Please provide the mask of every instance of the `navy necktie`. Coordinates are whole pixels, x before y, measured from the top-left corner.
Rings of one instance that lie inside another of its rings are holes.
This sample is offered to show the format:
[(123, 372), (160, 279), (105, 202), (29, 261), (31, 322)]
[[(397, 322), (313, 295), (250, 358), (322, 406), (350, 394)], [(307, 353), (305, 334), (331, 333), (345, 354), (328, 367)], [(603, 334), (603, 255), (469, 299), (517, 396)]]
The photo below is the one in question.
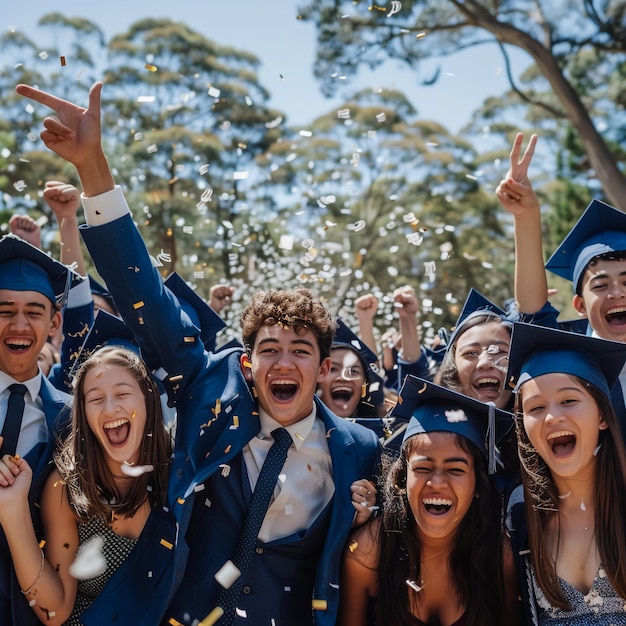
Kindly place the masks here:
[(292, 443), (292, 439), (287, 430), (279, 428), (271, 432), (274, 442), (267, 455), (262, 467), (244, 520), (237, 547), (232, 560), (241, 573), (240, 577), (227, 589), (222, 589), (219, 595), (217, 604), (224, 610), (224, 615), (218, 624), (230, 624), (234, 621), (236, 604), (241, 592), (246, 574), (249, 567), (260, 529), (268, 508), (281, 470), (287, 457), (288, 450)]
[(0, 452), (2, 455), (6, 454), (15, 455), (20, 432), (25, 404), (24, 396), (26, 391), (26, 386), (22, 384), (17, 383), (9, 386), (10, 394), (7, 405), (7, 411), (5, 420), (1, 435), (4, 439)]

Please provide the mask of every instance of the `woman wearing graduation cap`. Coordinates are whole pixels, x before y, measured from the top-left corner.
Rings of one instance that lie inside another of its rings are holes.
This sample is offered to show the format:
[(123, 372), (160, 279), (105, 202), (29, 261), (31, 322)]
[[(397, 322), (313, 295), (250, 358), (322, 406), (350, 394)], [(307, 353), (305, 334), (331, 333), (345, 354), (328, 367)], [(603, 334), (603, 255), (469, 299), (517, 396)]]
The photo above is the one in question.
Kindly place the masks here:
[(526, 517), (520, 515), (521, 503), (510, 506), (510, 525), (517, 553), (521, 555), (520, 572), (527, 579), (521, 586), (526, 596), (529, 622), (535, 624), (581, 624), (626, 624), (626, 456), (616, 416), (610, 402), (610, 390), (626, 360), (626, 348), (623, 344), (532, 325), (516, 324), (513, 331), (509, 368), (509, 382), (516, 390), (516, 426), (521, 464)]
[(443, 626), (516, 624), (517, 593), (512, 553), (501, 528), (498, 493), (488, 471), (494, 471), (497, 439), (511, 427), (511, 416), (497, 408), (410, 375), (405, 381), (393, 414), (410, 422), (404, 435), (400, 456), (386, 468), (381, 483), (384, 513), (351, 535), (344, 553), (341, 583), (340, 625), (345, 626), (439, 624)]

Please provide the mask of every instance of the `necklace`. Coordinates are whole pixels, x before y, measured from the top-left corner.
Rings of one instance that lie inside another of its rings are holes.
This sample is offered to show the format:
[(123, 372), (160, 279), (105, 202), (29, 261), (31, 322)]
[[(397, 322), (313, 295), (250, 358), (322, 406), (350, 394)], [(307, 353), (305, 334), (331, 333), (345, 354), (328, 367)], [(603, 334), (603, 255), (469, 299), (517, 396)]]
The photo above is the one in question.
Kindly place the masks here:
[(450, 548), (447, 546), (441, 550), (437, 552), (430, 555), (424, 557), (420, 559), (420, 562), (424, 562), (435, 557), (440, 555)]

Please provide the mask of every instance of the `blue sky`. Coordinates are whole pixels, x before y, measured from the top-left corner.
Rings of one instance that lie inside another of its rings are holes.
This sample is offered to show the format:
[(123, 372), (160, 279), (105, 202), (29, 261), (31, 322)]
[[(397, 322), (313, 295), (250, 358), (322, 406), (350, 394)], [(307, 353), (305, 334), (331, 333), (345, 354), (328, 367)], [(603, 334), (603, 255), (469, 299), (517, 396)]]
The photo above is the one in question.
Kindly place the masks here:
[[(76, 0), (28, 0), (28, 2), (5, 2), (0, 17), (0, 29), (15, 27), (37, 41), (37, 21), (44, 14), (57, 11), (69, 17), (83, 17), (97, 23), (108, 37), (122, 32), (134, 21), (147, 17), (165, 17), (184, 22), (216, 42), (253, 52), (263, 61), (259, 74), (261, 83), (271, 94), (271, 105), (287, 113), (289, 124), (305, 126), (317, 116), (338, 107), (342, 98), (328, 99), (321, 95), (318, 82), (313, 78), (312, 69), (315, 52), (315, 35), (313, 25), (296, 20), (298, 0), (125, 0), (103, 0), (87, 3)], [(508, 86), (499, 54), (495, 48), (485, 46), (441, 61), (441, 77), (435, 85), (427, 87), (418, 86), (410, 67), (391, 61), (375, 72), (364, 71), (346, 89), (346, 93), (364, 87), (394, 87), (406, 93), (422, 118), (436, 120), (451, 130), (458, 130), (487, 96), (503, 93)]]

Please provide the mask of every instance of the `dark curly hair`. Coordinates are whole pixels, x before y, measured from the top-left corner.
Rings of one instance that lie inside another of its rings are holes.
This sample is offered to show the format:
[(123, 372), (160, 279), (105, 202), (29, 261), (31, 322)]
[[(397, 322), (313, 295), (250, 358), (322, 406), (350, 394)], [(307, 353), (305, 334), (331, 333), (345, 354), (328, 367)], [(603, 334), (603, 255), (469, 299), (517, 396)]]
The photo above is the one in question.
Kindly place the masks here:
[[(505, 604), (504, 580), (502, 571), (503, 555), (502, 547), (503, 537), (501, 523), (499, 497), (496, 487), (488, 474), (486, 461), (476, 446), (463, 437), (451, 434), (458, 448), (473, 456), (476, 478), (476, 496), (458, 529), (456, 542), (450, 558), (450, 569), (460, 604), (465, 607), (469, 626), (498, 626), (507, 622)], [(417, 438), (412, 436), (402, 447), (399, 457), (384, 457), (380, 487), (383, 503), (383, 515), (380, 534), (380, 558), (378, 568), (379, 591), (376, 604), (376, 624), (388, 624), (388, 617), (393, 614), (398, 625), (412, 623), (406, 580), (420, 580), (421, 545), (416, 532), (416, 522), (409, 505), (406, 490), (408, 462)]]
[(336, 322), (324, 305), (309, 289), (301, 288), (287, 291), (276, 291), (258, 292), (254, 294), (250, 303), (244, 310), (240, 319), (244, 347), (248, 354), (252, 352), (259, 329), (264, 325), (270, 326), (277, 325), (287, 328), (291, 328), (298, 334), (304, 334), (309, 330), (313, 332), (317, 338), (321, 360), (329, 357), (334, 333), (336, 328)]
[[(66, 484), (72, 507), (80, 521), (84, 521), (94, 515), (100, 515), (109, 520), (113, 514), (132, 517), (148, 498), (152, 506), (166, 504), (168, 468), (172, 447), (171, 437), (164, 424), (159, 391), (146, 366), (139, 356), (130, 350), (118, 347), (105, 347), (98, 350), (85, 360), (76, 375), (71, 430), (58, 449), (54, 458), (57, 468)], [(138, 465), (152, 465), (154, 470), (131, 479), (129, 494), (121, 496), (108, 467), (98, 440), (88, 424), (85, 408), (85, 375), (96, 367), (105, 363), (119, 366), (127, 370), (137, 382), (145, 399), (147, 417), (144, 435), (140, 451)]]

